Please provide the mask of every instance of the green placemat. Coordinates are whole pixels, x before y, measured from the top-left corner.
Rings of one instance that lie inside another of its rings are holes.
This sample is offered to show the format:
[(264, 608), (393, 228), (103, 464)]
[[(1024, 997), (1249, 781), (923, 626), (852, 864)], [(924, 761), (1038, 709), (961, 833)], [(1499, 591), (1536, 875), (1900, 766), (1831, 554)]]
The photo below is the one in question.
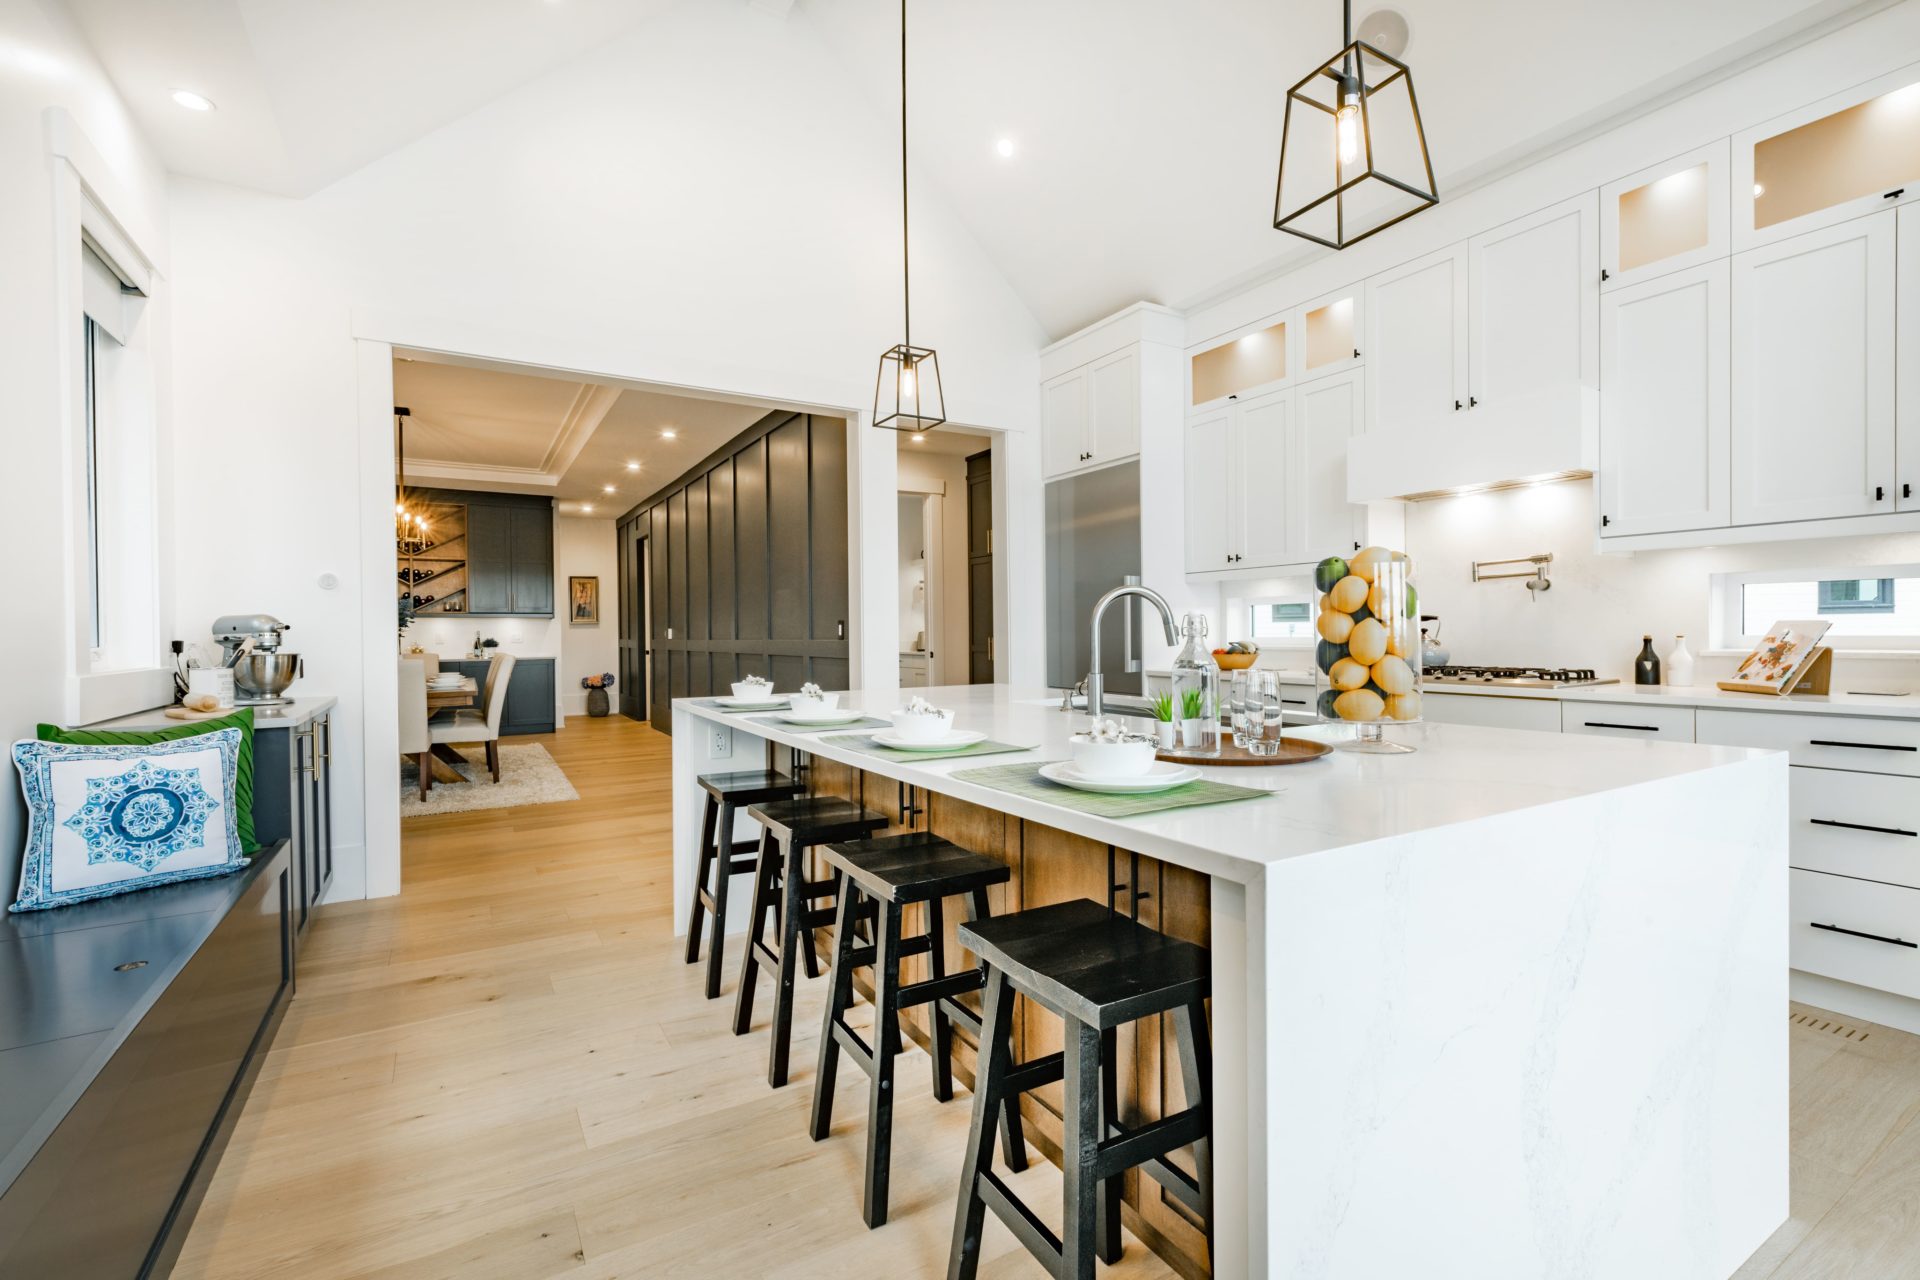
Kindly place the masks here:
[(851, 731), (890, 727), (891, 720), (873, 717), (866, 717), (859, 720), (827, 725), (805, 725), (787, 721), (775, 716), (753, 716), (754, 722), (798, 733), (813, 733), (833, 731)]
[(1002, 791), (1055, 804), (1095, 816), (1125, 818), (1171, 810), (1263, 797), (1271, 792), (1202, 779), (1160, 792), (1129, 795), (1086, 792), (1049, 781), (1039, 774), (1039, 765), (1021, 763), (958, 771), (950, 776)]
[(823, 740), (893, 762), (908, 763), (918, 761), (922, 762), (964, 757), (1029, 751), (1034, 748), (986, 740), (968, 746), (941, 750), (899, 750), (877, 743), (869, 733), (850, 733)]
[(778, 698), (746, 705), (735, 706), (727, 705), (714, 698), (697, 700), (693, 705), (716, 709), (728, 714), (762, 713), (785, 708), (788, 704), (787, 698)]

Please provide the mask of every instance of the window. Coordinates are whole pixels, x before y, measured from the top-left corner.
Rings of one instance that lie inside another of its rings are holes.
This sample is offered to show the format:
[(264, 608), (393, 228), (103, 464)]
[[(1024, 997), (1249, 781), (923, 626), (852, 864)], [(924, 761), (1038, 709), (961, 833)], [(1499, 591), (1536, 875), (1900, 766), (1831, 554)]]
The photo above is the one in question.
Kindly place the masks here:
[(1829, 571), (1792, 570), (1716, 575), (1715, 647), (1743, 650), (1759, 640), (1774, 622), (1784, 619), (1818, 619), (1831, 623), (1825, 642), (1841, 650), (1920, 650), (1920, 566), (1848, 566)]
[(1264, 640), (1305, 643), (1313, 638), (1311, 610), (1307, 601), (1289, 601), (1285, 602), (1261, 602), (1250, 607), (1249, 634), (1254, 641)]

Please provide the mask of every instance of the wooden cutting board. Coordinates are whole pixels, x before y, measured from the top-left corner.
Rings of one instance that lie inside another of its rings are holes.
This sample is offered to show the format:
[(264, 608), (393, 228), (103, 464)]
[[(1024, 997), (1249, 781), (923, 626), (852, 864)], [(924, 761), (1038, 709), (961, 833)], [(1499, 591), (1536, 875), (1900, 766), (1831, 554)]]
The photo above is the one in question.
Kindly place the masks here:
[(1156, 758), (1164, 762), (1205, 767), (1236, 766), (1275, 766), (1295, 764), (1318, 758), (1332, 750), (1327, 744), (1313, 740), (1291, 737), (1282, 737), (1278, 754), (1270, 756), (1256, 756), (1229, 741), (1222, 742), (1219, 756), (1206, 755), (1177, 748), (1157, 751)]

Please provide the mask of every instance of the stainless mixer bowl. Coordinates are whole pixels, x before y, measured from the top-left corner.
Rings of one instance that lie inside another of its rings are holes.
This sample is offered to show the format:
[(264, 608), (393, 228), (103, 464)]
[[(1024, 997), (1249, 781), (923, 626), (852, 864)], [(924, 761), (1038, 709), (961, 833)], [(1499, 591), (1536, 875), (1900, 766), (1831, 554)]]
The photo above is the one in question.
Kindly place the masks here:
[(302, 671), (299, 655), (285, 652), (253, 652), (243, 657), (233, 669), (236, 690), (245, 698), (279, 698)]

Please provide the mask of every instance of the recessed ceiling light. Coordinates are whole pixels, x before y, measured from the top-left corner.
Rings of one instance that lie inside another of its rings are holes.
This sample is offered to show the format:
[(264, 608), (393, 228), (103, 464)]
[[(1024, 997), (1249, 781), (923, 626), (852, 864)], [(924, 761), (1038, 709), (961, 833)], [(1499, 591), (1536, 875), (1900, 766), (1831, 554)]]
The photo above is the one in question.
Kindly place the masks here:
[(603, 488), (603, 492), (607, 494), (612, 494), (616, 492), (615, 486), (611, 485), (605, 485)]
[(676, 429), (670, 428), (663, 428), (660, 433), (661, 438), (670, 440), (678, 438)]
[(583, 513), (591, 513), (594, 509), (592, 503), (583, 503), (580, 508)]
[(642, 464), (638, 461), (628, 461), (625, 468), (630, 472), (636, 472), (640, 470)]
[(1016, 152), (1016, 142), (1010, 137), (1002, 137), (995, 143), (995, 149), (998, 155), (1003, 158), (1011, 158)]
[(178, 105), (186, 109), (198, 112), (206, 112), (215, 109), (215, 105), (210, 99), (199, 93), (185, 89), (174, 89), (171, 93), (172, 100)]
[(920, 443), (924, 442), (924, 435), (918, 434), (913, 434), (910, 438), (912, 443)]

